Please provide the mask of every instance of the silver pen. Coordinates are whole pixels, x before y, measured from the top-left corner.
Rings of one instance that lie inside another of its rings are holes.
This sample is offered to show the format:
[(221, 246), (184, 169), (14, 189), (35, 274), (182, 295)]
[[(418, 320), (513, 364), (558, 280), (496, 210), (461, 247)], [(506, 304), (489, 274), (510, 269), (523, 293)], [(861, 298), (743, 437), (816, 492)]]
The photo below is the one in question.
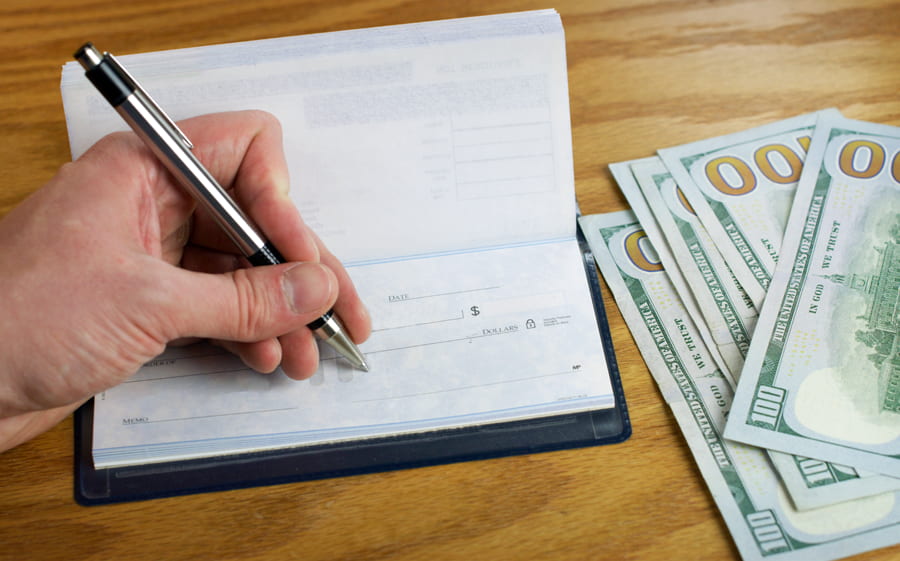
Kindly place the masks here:
[[(84, 67), (86, 76), (120, 115), (186, 189), (214, 218), (253, 266), (285, 263), (284, 258), (261, 234), (224, 190), (192, 153), (193, 146), (187, 137), (110, 53), (101, 53), (90, 43), (86, 43), (73, 56)], [(331, 310), (307, 326), (317, 335), (360, 370), (368, 371), (368, 366), (361, 352), (348, 336), (338, 317)]]

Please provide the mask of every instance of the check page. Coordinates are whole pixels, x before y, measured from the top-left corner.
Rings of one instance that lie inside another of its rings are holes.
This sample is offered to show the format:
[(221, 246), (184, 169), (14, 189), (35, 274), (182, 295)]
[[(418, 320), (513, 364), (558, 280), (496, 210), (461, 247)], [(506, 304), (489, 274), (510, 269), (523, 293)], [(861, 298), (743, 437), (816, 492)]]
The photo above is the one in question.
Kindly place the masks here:
[(355, 267), (351, 272), (373, 317), (373, 336), (361, 346), (371, 370), (364, 374), (325, 350), (319, 371), (309, 380), (296, 383), (280, 373), (264, 375), (249, 371), (234, 357), (212, 346), (173, 348), (141, 369), (132, 379), (98, 396), (95, 402), (95, 465), (102, 467), (316, 443), (491, 422), (614, 406), (578, 246), (572, 241)]
[[(614, 397), (581, 252), (575, 237), (575, 201), (564, 38), (558, 13), (542, 11), (315, 35), (120, 57), (122, 62), (176, 120), (207, 112), (250, 108), (270, 111), (281, 121), (292, 188), (291, 196), (304, 218), (345, 265), (373, 318), (374, 335), (360, 347), (371, 367), (368, 373), (356, 371), (325, 348), (319, 370), (309, 381), (293, 382), (279, 372), (268, 376), (248, 371), (236, 358), (206, 345), (172, 349), (146, 365), (125, 383), (96, 397), (94, 417), (94, 460), (98, 468), (190, 458), (462, 426), (613, 407)], [(125, 126), (72, 63), (63, 69), (62, 87), (73, 157), (77, 157), (102, 135)]]

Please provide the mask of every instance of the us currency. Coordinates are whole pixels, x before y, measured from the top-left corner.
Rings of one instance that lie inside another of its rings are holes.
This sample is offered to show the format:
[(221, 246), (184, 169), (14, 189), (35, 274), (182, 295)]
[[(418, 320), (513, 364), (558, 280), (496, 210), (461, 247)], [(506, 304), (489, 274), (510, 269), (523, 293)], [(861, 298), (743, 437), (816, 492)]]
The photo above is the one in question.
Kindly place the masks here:
[(717, 341), (708, 326), (703, 320), (703, 315), (700, 310), (699, 300), (689, 286), (681, 271), (661, 230), (649, 206), (643, 196), (633, 173), (633, 167), (641, 160), (634, 162), (613, 163), (609, 167), (615, 179), (630, 205), (633, 212), (640, 223), (661, 264), (668, 273), (668, 279), (694, 323), (701, 339), (709, 350), (712, 359), (727, 378), (733, 388), (739, 371), (733, 369), (737, 364), (729, 364), (729, 358), (740, 357), (736, 348), (727, 341)]
[[(686, 302), (684, 287), (688, 287), (699, 305), (688, 307), (708, 347), (713, 348), (707, 336), (709, 331), (733, 378), (737, 379), (749, 342), (749, 336), (756, 319), (755, 310), (714, 246), (707, 232), (665, 167), (657, 157), (609, 165), (610, 169), (645, 230), (651, 243), (658, 248), (659, 257), (667, 271), (681, 270), (685, 282), (674, 282), (678, 295)], [(893, 478), (823, 461), (768, 451), (796, 507), (803, 510), (900, 489), (900, 479)], [(673, 254), (677, 270), (660, 246), (660, 237)], [(647, 218), (646, 206), (652, 210), (653, 217)], [(662, 230), (663, 236), (653, 234), (656, 229)], [(640, 187), (643, 198), (636, 191), (636, 186)]]
[(810, 146), (806, 166), (800, 180), (779, 263), (757, 325), (726, 431), (727, 438), (805, 457), (818, 458), (900, 478), (900, 316), (897, 311), (900, 288), (900, 128), (855, 121), (832, 115), (820, 119)]
[(715, 501), (745, 561), (766, 560), (790, 561), (836, 559), (895, 543), (900, 539), (900, 502), (891, 494), (865, 498), (804, 512), (793, 508), (763, 450), (723, 439), (722, 432), (733, 396), (730, 385), (711, 359), (690, 316), (681, 303), (654, 250), (633, 213), (625, 212), (586, 216), (580, 219), (597, 263), (612, 292), (659, 389), (672, 410)]
[(797, 184), (818, 115), (840, 115), (834, 108), (800, 116), (736, 133), (658, 151), (661, 158), (716, 244), (725, 260), (756, 307), (760, 309), (774, 271)]
[[(696, 299), (702, 317), (693, 319), (708, 326), (717, 347), (736, 381), (739, 376), (750, 344), (751, 336), (758, 314), (753, 304), (728, 267), (708, 233), (685, 198), (683, 193), (659, 158), (655, 157), (629, 163), (631, 171), (669, 246), (679, 268)], [(634, 198), (625, 193), (630, 202)]]
[[(660, 260), (711, 352), (719, 350), (732, 380), (738, 379), (750, 340), (750, 334), (757, 318), (757, 313), (714, 246), (703, 226), (679, 192), (677, 185), (660, 160), (656, 157), (609, 165), (610, 169), (652, 244), (656, 247)], [(767, 450), (796, 508), (804, 510), (900, 489), (898, 479), (859, 471), (849, 467)], [(687, 305), (694, 297), (698, 305)]]
[[(702, 279), (691, 272), (699, 270), (696, 265), (707, 266), (719, 257), (715, 250), (698, 252), (703, 239), (693, 233), (705, 234), (704, 228), (690, 211), (690, 206), (661, 165), (653, 157), (644, 160), (612, 165), (613, 173), (639, 217), (638, 204), (632, 190), (627, 187), (633, 174), (666, 235), (679, 267), (685, 274), (688, 286), (695, 288), (705, 285)], [(806, 509), (896, 489), (899, 480), (813, 459), (788, 456), (773, 452), (772, 457), (796, 505), (802, 509)], [(735, 361), (734, 344), (730, 348), (721, 346), (721, 330), (711, 329), (731, 372), (740, 373)], [(700, 326), (704, 321), (713, 326), (716, 318), (707, 313), (702, 318), (692, 315)], [(707, 299), (699, 307), (706, 312), (717, 309)], [(701, 257), (698, 264), (682, 258), (692, 253)], [(616, 171), (616, 166), (628, 166), (630, 173)], [(702, 292), (695, 292), (695, 297), (701, 303)], [(702, 258), (705, 253), (712, 256), (708, 261)], [(666, 266), (665, 255), (661, 252), (660, 258)], [(669, 196), (664, 201), (657, 193)], [(693, 247), (693, 252), (685, 251), (685, 247)], [(672, 213), (659, 211), (668, 207)], [(685, 243), (679, 244), (678, 240), (686, 238)], [(654, 236), (648, 233), (649, 238), (655, 242)], [(646, 219), (641, 217), (641, 222), (646, 224)], [(675, 215), (677, 223), (670, 219)]]
[(900, 478), (895, 478), (810, 458), (801, 457), (773, 451), (769, 451), (770, 458), (795, 506), (800, 510), (815, 508), (863, 497), (892, 492), (900, 501)]

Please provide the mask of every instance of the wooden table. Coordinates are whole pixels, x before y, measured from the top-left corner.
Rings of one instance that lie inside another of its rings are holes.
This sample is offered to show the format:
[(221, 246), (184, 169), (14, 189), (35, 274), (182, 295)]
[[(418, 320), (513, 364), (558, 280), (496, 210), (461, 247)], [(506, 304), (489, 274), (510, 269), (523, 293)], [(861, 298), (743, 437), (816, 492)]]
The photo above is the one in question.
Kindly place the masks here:
[[(506, 0), (458, 1), (332, 0), (231, 2), (224, 0), (93, 1), (5, 0), (0, 15), (0, 216), (45, 182), (69, 156), (59, 90), (59, 69), (85, 39), (120, 54), (307, 33), (550, 7), (561, 12), (567, 35), (577, 194), (585, 214), (617, 210), (627, 206), (608, 172), (607, 163), (651, 155), (655, 149), (727, 133), (833, 105), (854, 118), (900, 126), (900, 3), (887, 0), (805, 1), (558, 0), (554, 3)], [(377, 559), (735, 559), (739, 556), (669, 411), (656, 388), (612, 299), (606, 301), (634, 431), (631, 440), (618, 445), (94, 508), (79, 507), (72, 499), (73, 436), (71, 419), (33, 441), (0, 456), (0, 559)], [(900, 546), (857, 556), (861, 560), (900, 559)]]

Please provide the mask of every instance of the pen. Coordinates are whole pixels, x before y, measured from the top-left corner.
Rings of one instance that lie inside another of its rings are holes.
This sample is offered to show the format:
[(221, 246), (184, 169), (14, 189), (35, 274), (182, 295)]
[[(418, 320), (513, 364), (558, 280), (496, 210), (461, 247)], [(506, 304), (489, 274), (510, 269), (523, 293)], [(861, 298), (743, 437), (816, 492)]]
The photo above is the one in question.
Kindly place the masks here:
[[(101, 53), (90, 43), (86, 43), (73, 55), (85, 70), (85, 75), (120, 115), (186, 189), (215, 219), (252, 265), (257, 266), (285, 263), (284, 257), (269, 243), (192, 153), (193, 146), (186, 136), (110, 53)], [(361, 352), (348, 336), (338, 317), (331, 310), (307, 326), (317, 335), (360, 370), (368, 371), (368, 366)]]

